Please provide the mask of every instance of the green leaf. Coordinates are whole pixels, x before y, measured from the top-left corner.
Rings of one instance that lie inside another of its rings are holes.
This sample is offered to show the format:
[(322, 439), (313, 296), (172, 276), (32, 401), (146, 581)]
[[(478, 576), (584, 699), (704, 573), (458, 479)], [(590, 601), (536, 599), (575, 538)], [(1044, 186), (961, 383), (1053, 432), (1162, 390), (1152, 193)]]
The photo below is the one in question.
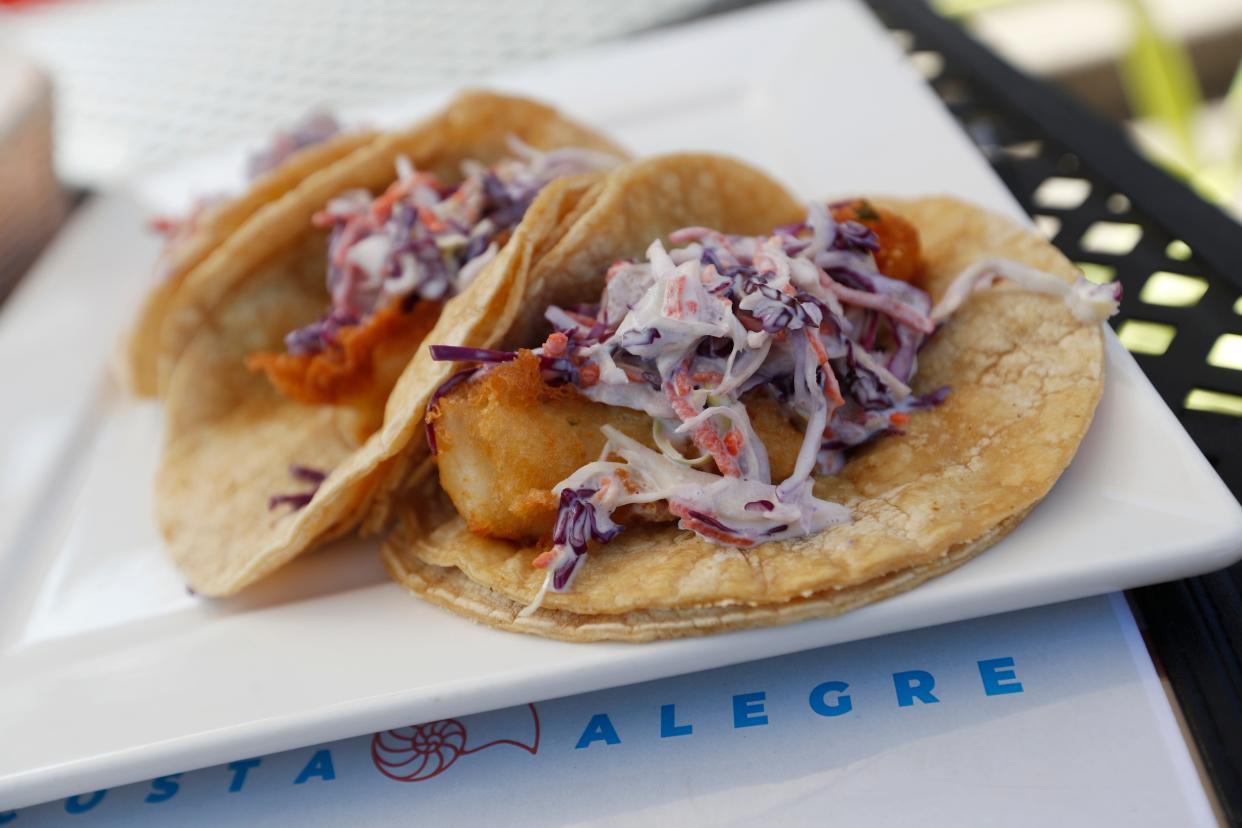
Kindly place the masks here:
[(870, 202), (865, 199), (860, 199), (854, 207), (855, 216), (858, 220), (865, 221), (870, 221), (879, 220), (880, 216)]
[(995, 8), (1014, 5), (1020, 2), (1027, 2), (1031, 0), (932, 0), (932, 4), (936, 11), (943, 16), (950, 17), (968, 17), (975, 14), (989, 11)]
[(1225, 104), (1234, 124), (1234, 141), (1230, 174), (1230, 182), (1231, 190), (1236, 188), (1242, 179), (1242, 64), (1240, 62), (1225, 98)]
[(1126, 5), (1130, 9), (1134, 33), (1133, 41), (1120, 66), (1123, 83), (1133, 113), (1140, 118), (1151, 119), (1165, 128), (1173, 138), (1181, 167), (1193, 171), (1199, 166), (1194, 144), (1194, 116), (1202, 101), (1202, 94), (1188, 54), (1180, 44), (1164, 37), (1154, 23), (1143, 0), (1127, 0)]

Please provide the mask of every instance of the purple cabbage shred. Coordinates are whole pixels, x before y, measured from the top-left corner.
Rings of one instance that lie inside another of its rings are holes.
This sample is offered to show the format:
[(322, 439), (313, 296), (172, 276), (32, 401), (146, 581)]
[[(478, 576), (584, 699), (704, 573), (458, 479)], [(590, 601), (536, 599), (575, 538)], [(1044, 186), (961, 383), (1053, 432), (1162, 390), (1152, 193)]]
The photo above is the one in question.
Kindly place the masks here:
[(563, 589), (572, 575), (578, 558), (587, 553), (589, 540), (605, 543), (615, 537), (622, 529), (618, 525), (602, 531), (598, 525), (594, 504), (589, 500), (597, 493), (596, 489), (586, 487), (577, 489), (563, 489), (560, 496), (557, 518), (553, 529), (552, 540), (554, 544), (568, 547), (576, 554), (570, 565), (560, 567), (553, 575), (553, 587), (557, 590)]
[(307, 491), (298, 493), (288, 493), (272, 495), (268, 501), (268, 510), (274, 510), (282, 506), (290, 506), (293, 511), (297, 511), (309, 504), (317, 492), (321, 484), (327, 478), (327, 472), (300, 464), (294, 463), (288, 467), (289, 474), (296, 479), (311, 484), (312, 488)]
[(455, 361), (489, 363), (501, 363), (514, 360), (517, 356), (517, 351), (502, 351), (491, 349), (460, 346), (438, 345), (431, 345), (429, 349), (432, 359), (438, 361)]

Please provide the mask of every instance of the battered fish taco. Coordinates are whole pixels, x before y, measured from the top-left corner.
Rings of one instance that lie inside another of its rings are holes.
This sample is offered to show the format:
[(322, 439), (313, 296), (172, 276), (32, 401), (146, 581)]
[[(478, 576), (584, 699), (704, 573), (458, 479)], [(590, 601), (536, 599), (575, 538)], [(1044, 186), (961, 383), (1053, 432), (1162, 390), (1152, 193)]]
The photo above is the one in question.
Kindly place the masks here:
[(402, 501), (400, 526), (383, 548), (386, 564), (398, 580), (430, 601), (497, 627), (570, 640), (652, 640), (827, 616), (902, 591), (964, 562), (1004, 536), (1045, 495), (1072, 457), (1095, 411), (1104, 378), (1101, 321), (1117, 309), (1115, 287), (1087, 283), (1057, 251), (1022, 226), (952, 198), (861, 198), (802, 206), (751, 168), (718, 159), (680, 156), (636, 163), (614, 174), (553, 250), (535, 265), (521, 314), (490, 350), (431, 345), (431, 356), (448, 364), (425, 418), (438, 469), (419, 494)]
[(318, 112), (289, 130), (278, 131), (269, 146), (252, 156), (247, 166), (249, 182), (245, 192), (232, 196), (206, 196), (197, 200), (187, 215), (179, 218), (158, 217), (151, 225), (167, 238), (156, 267), (158, 282), (148, 291), (133, 326), (123, 342), (116, 362), (121, 381), (136, 395), (151, 396), (157, 393), (157, 361), (162, 325), (189, 273), (205, 261), (225, 240), (259, 209), (284, 195), (309, 176), (372, 141), (377, 136), (371, 131), (343, 132), (332, 117)]
[(157, 517), (171, 553), (193, 590), (209, 595), (230, 595), (315, 544), (346, 532), (361, 521), (389, 443), (376, 435), (390, 394), (422, 340), (433, 329), (449, 341), (487, 320), (488, 310), (514, 281), (507, 275), (537, 258), (556, 237), (561, 222), (622, 153), (612, 142), (541, 104), (513, 97), (471, 92), (409, 131), (386, 135), (310, 177), (286, 195), (255, 213), (210, 259), (190, 274), (161, 332), (167, 416), (166, 444), (157, 486)]

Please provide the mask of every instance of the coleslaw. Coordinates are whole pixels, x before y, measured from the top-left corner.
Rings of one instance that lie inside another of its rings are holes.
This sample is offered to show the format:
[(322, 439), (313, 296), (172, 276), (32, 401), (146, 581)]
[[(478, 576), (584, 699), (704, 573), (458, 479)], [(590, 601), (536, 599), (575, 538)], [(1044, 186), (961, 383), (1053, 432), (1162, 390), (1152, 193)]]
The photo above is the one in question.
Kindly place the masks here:
[[(805, 221), (758, 237), (728, 235), (694, 226), (670, 234), (671, 250), (657, 240), (648, 247), (645, 261), (621, 261), (610, 267), (599, 304), (546, 310), (553, 332), (537, 350), (545, 382), (572, 385), (590, 400), (645, 412), (652, 418), (654, 450), (605, 425), (607, 441), (599, 459), (575, 471), (553, 488), (560, 500), (550, 548), (533, 561), (548, 572), (536, 600), (523, 612), (534, 612), (548, 591), (568, 591), (592, 544), (605, 544), (625, 529), (612, 518), (622, 506), (663, 502), (678, 524), (708, 542), (740, 547), (810, 535), (851, 519), (847, 507), (815, 497), (814, 477), (839, 472), (849, 451), (886, 434), (898, 434), (914, 413), (941, 404), (949, 388), (920, 395), (910, 389), (922, 344), (974, 290), (1001, 277), (1022, 289), (1060, 295), (1083, 321), (1098, 322), (1117, 310), (1118, 287), (1074, 284), (1014, 262), (995, 260), (972, 266), (957, 279), (934, 311), (929, 295), (912, 284), (885, 276), (876, 266), (879, 238), (863, 222), (836, 220), (827, 205), (811, 203)], [(757, 391), (770, 395), (805, 434), (792, 475), (773, 481), (766, 447), (753, 427), (741, 395)], [(452, 377), (438, 395), (515, 353), (432, 346), (433, 358), (482, 363)]]
[(619, 160), (608, 154), (577, 148), (558, 148), (543, 153), (509, 135), (508, 144), (513, 156), (489, 167), (471, 159), (463, 162), (461, 182), (449, 185), (430, 172), (416, 170), (404, 155), (396, 159), (397, 180), (377, 198), (365, 190), (350, 190), (332, 199), (313, 219), (316, 226), (329, 229), (327, 288), (332, 300), (324, 317), (285, 336), (286, 350), (292, 355), (314, 354), (333, 345), (340, 328), (363, 324), (377, 312), (395, 303), (447, 299), (466, 287), (497, 253), (542, 188), (557, 177), (610, 168)]

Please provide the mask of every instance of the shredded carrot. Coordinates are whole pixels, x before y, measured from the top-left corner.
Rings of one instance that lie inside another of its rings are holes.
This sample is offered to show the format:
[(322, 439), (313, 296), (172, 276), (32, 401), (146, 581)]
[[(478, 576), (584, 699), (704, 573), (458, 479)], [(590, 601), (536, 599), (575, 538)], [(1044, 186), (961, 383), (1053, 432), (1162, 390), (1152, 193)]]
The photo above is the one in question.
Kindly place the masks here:
[(731, 455), (736, 456), (739, 452), (744, 440), (742, 433), (736, 429), (732, 429), (724, 436), (724, 444), (726, 449)]
[(663, 313), (667, 318), (680, 319), (683, 315), (683, 305), (686, 280), (685, 275), (679, 275), (670, 281), (664, 304)]
[(619, 481), (623, 489), (630, 494), (634, 494), (639, 492), (640, 488), (637, 482), (633, 480), (624, 468), (616, 470), (614, 474)]
[(370, 208), (371, 214), (379, 218), (387, 218), (395, 203), (412, 191), (419, 181), (418, 177), (406, 181), (400, 180), (396, 181), (380, 196), (373, 202)]
[(427, 229), (433, 233), (442, 233), (446, 228), (444, 224), (435, 214), (430, 208), (424, 207), (417, 208), (419, 218), (421, 222)]
[(573, 311), (565, 310), (565, 314), (580, 324), (589, 329), (593, 327), (597, 321), (594, 317), (587, 316)]
[(634, 383), (642, 383), (647, 381), (640, 371), (627, 366), (620, 366), (626, 375), (629, 382)]
[(889, 421), (892, 425), (899, 426), (906, 425), (909, 421), (909, 415), (903, 412), (893, 412), (889, 417)]
[(674, 501), (669, 501), (668, 510), (680, 519), (679, 527), (693, 531), (703, 536), (736, 546), (749, 547), (755, 544), (754, 540), (723, 531), (694, 517), (689, 514), (689, 508)]
[[(715, 461), (718, 469), (723, 476), (740, 478), (742, 475), (740, 467), (733, 455), (729, 453), (722, 439), (710, 423), (702, 422), (691, 431), (692, 440), (699, 449), (711, 455)], [(701, 412), (688, 399), (693, 390), (687, 364), (683, 364), (674, 376), (672, 383), (665, 385), (665, 392), (675, 413), (685, 422)]]
[(350, 249), (368, 223), (365, 216), (360, 215), (349, 220), (342, 230), (336, 248), (332, 264), (338, 268), (346, 265), (347, 256)]
[(568, 336), (562, 332), (554, 332), (548, 336), (543, 346), (543, 351), (546, 356), (555, 358), (564, 356), (568, 348)]
[(182, 220), (168, 216), (157, 216), (150, 219), (149, 224), (150, 229), (155, 232), (164, 235), (172, 235), (182, 228)]
[(824, 366), (828, 361), (828, 355), (818, 334), (818, 330), (807, 327), (803, 329), (807, 340), (813, 351), (815, 352), (819, 365)]
[(580, 368), (579, 381), (580, 388), (588, 388), (593, 386), (598, 383), (600, 375), (599, 367), (592, 363), (587, 363)]
[(536, 568), (543, 569), (547, 568), (555, 558), (555, 550), (549, 549), (540, 554), (532, 561), (532, 565)]
[(825, 362), (822, 366), (825, 376), (825, 391), (830, 401), (834, 407), (838, 407), (844, 404), (844, 400), (841, 394), (839, 383), (832, 368), (830, 363)]

